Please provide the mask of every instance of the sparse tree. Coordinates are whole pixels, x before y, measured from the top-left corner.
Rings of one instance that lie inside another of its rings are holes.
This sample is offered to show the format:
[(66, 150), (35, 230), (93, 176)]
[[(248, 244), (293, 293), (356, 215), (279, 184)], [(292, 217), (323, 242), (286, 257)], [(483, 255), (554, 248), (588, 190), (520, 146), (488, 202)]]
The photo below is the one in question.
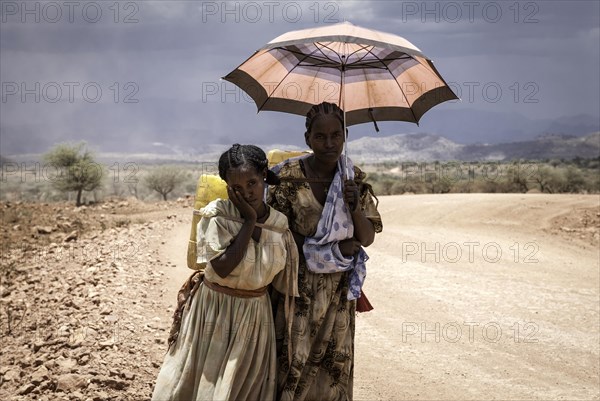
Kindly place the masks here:
[(506, 192), (520, 192), (525, 193), (529, 190), (528, 183), (528, 173), (522, 168), (523, 162), (515, 162), (507, 169), (506, 186)]
[(539, 185), (541, 193), (557, 193), (561, 191), (565, 184), (565, 180), (563, 174), (560, 172), (550, 168), (546, 166), (540, 166), (534, 178)]
[(54, 188), (61, 192), (66, 192), (74, 191), (77, 193), (76, 198), (76, 205), (80, 207), (82, 191), (92, 191), (101, 187), (102, 183), (103, 167), (99, 164), (95, 162), (93, 155), (87, 148), (85, 143), (73, 144), (64, 143), (57, 145), (44, 155), (44, 159), (47, 164), (45, 168), (47, 171), (48, 178)]
[(137, 182), (133, 182), (135, 183), (128, 183), (127, 185), (129, 192), (129, 194), (133, 196), (137, 199), (139, 199), (138, 194)]
[(182, 170), (171, 166), (161, 166), (148, 173), (144, 180), (144, 184), (149, 188), (159, 193), (166, 202), (167, 199), (167, 195), (172, 192), (175, 188), (185, 180), (185, 176)]
[(564, 192), (575, 193), (579, 192), (583, 189), (585, 185), (585, 181), (582, 172), (578, 169), (573, 166), (569, 166), (565, 173), (566, 183), (565, 187)]

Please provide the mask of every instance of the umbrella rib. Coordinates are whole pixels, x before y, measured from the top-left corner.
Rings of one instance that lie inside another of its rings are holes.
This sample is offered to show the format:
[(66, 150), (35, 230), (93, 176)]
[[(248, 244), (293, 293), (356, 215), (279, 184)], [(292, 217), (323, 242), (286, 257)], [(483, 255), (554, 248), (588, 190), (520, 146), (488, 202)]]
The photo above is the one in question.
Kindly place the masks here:
[[(315, 42), (315, 50), (308, 54), (304, 53), (300, 51), (282, 47), (275, 48), (278, 50), (285, 51), (305, 58), (299, 62), (297, 66), (306, 66), (340, 68), (341, 64), (341, 60), (338, 62), (324, 53), (321, 47), (329, 49), (334, 54), (339, 55), (336, 51), (327, 45), (320, 42)], [(366, 50), (365, 55), (353, 62), (346, 64), (347, 68), (351, 69), (367, 67), (374, 68), (389, 69), (385, 66), (386, 62), (404, 59), (412, 59), (409, 55), (403, 54), (401, 57), (383, 58), (376, 57), (371, 50), (373, 46), (365, 45), (348, 55), (347, 60), (354, 54), (362, 50)], [(368, 54), (371, 54), (377, 60), (370, 60), (364, 61)], [(320, 61), (320, 63), (305, 61), (308, 59), (312, 59)], [(320, 53), (321, 57), (314, 53)]]
[[(340, 65), (337, 61), (331, 58), (326, 54), (322, 50), (320, 46), (324, 47), (330, 50), (337, 55), (339, 54), (337, 52), (326, 45), (319, 42), (314, 42), (315, 48), (309, 55), (309, 56), (319, 60), (327, 61), (327, 60), (331, 62), (331, 64)], [(290, 49), (282, 48), (277, 49), (283, 50), (302, 56), (306, 56), (306, 53), (299, 51), (295, 51)], [(323, 57), (319, 57), (314, 54), (317, 50)]]
[[(416, 113), (420, 116), (434, 106), (457, 97), (429, 59), (416, 47), (405, 39), (395, 35), (354, 26), (349, 23), (292, 31), (277, 37), (258, 50), (236, 69), (223, 78), (245, 90), (257, 103), (258, 111), (269, 110), (299, 114), (313, 103), (311, 94), (307, 93), (295, 98), (288, 96), (285, 85), (294, 84), (301, 90), (307, 89), (314, 90), (316, 85), (334, 86), (337, 77), (340, 87), (338, 93), (317, 94), (319, 100), (324, 99), (334, 103), (338, 94), (338, 103), (344, 110), (344, 129), (349, 123), (356, 124), (372, 121), (376, 124), (375, 117), (384, 120), (412, 121), (418, 124)], [(442, 89), (439, 93), (440, 97), (431, 95), (433, 89)], [(256, 84), (260, 85), (257, 92), (249, 90)], [(436, 86), (428, 91), (424, 84)], [(412, 95), (412, 85), (418, 86)], [(401, 106), (403, 98), (407, 106)], [(409, 90), (402, 89), (409, 84)], [(389, 82), (390, 77), (396, 84)], [(398, 88), (400, 95), (393, 88)], [(374, 109), (378, 115), (373, 115)]]
[[(292, 72), (298, 67), (334, 68), (340, 70), (343, 64), (341, 58), (339, 63), (324, 53), (321, 47), (329, 49), (333, 53), (339, 56), (339, 53), (327, 45), (320, 42), (315, 42), (315, 48), (311, 53), (307, 54), (300, 51), (282, 47), (276, 49), (288, 52), (300, 57), (298, 63), (294, 65), (291, 70), (287, 72), (286, 76), (281, 79), (277, 85), (257, 110), (262, 110), (266, 103)], [(404, 54), (399, 57), (388, 57), (380, 58), (372, 52), (373, 46), (365, 45), (350, 54), (355, 54), (361, 50), (366, 50), (365, 55), (353, 63), (345, 64), (347, 70), (353, 69), (354, 70), (362, 69), (366, 67), (388, 71), (396, 83), (406, 102), (414, 120), (417, 121), (416, 117), (402, 88), (386, 63), (392, 61), (406, 59), (413, 59), (410, 55)], [(369, 54), (374, 58), (365, 62), (364, 60)], [(308, 59), (318, 60), (320, 63), (305, 61)], [(340, 88), (342, 84), (342, 74), (340, 74)], [(338, 100), (341, 105), (341, 95), (342, 91), (340, 91), (340, 99)], [(317, 51), (321, 56), (316, 55)]]
[[(257, 111), (261, 111), (264, 106), (265, 106), (266, 102), (270, 99), (272, 95), (291, 73), (298, 67), (299, 67), (302, 60), (300, 60), (298, 64), (293, 66), (291, 70), (287, 72), (287, 74), (281, 79), (277, 85), (265, 100), (260, 106)], [(312, 54), (312, 53), (307, 55), (300, 52), (296, 52), (306, 58), (313, 55)], [(286, 49), (282, 48), (278, 48), (281, 50), (285, 50), (291, 52), (293, 51)]]
[[(361, 50), (365, 50), (370, 46), (368, 45), (358, 45), (361, 46), (360, 48), (348, 55), (348, 58)], [(348, 65), (359, 63), (365, 58), (368, 53), (368, 51), (367, 51), (364, 56), (360, 57), (355, 63), (347, 64)], [(373, 47), (371, 44), (371, 48)]]
[[(309, 66), (316, 65), (314, 66), (330, 65), (337, 62), (330, 58), (322, 52), (320, 48), (317, 47), (312, 53), (308, 54), (298, 51), (290, 49), (280, 47), (276, 49), (278, 50), (285, 51), (296, 55), (304, 57), (305, 60), (299, 61), (298, 65), (303, 64), (301, 63), (307, 59), (305, 58), (313, 58), (320, 61), (325, 64), (320, 65), (315, 63), (311, 63), (307, 62), (309, 64), (305, 64), (302, 66)], [(318, 50), (324, 57), (319, 57), (314, 54)]]
[[(373, 57), (380, 61), (385, 67), (384, 69), (388, 71), (396, 83), (406, 102), (415, 122), (417, 122), (418, 121), (405, 94), (400, 85), (391, 71), (388, 66), (384, 63), (383, 64), (383, 60), (388, 60), (386, 59), (381, 59), (370, 50), (366, 50), (373, 55)], [(395, 60), (397, 59), (393, 58), (389, 60)], [(408, 55), (406, 55), (410, 58), (413, 58)]]
[[(372, 52), (368, 51), (368, 53), (360, 59), (347, 65), (350, 68), (361, 68), (366, 67), (387, 69), (387, 62), (405, 59), (411, 59), (413, 58), (407, 55), (404, 55), (400, 57), (395, 57), (377, 58)], [(378, 59), (376, 60), (371, 60), (363, 61), (367, 54), (371, 54)], [(378, 67), (378, 65), (382, 65), (384, 67)]]
[(361, 69), (365, 67), (377, 69), (386, 69), (386, 67), (384, 66), (379, 65), (379, 63), (373, 62), (368, 62), (370, 63), (359, 64), (355, 64), (355, 63), (348, 65), (347, 64), (347, 69)]
[[(413, 58), (407, 55), (405, 55), (401, 57), (393, 57), (377, 58), (377, 60), (368, 60), (364, 62), (366, 64), (377, 61), (382, 62), (387, 62), (406, 59), (411, 59)], [(363, 64), (361, 60), (364, 60), (364, 56), (362, 59), (357, 61), (351, 64), (359, 64), (359, 65)], [(374, 54), (372, 53), (369, 51), (370, 54)]]
[(346, 66), (347, 69), (355, 69), (367, 67), (372, 68), (382, 69), (386, 68), (378, 65), (376, 61), (370, 60), (364, 63), (362, 62), (368, 54), (373, 54), (368, 50), (369, 46), (372, 50), (373, 46), (365, 45), (360, 45), (361, 47), (355, 51), (348, 55), (347, 60), (353, 55), (357, 53), (361, 50), (366, 50), (365, 54), (357, 60), (355, 62), (347, 63)]
[(326, 55), (325, 54), (318, 46), (321, 46), (328, 49), (332, 52), (337, 55), (339, 59), (339, 64), (337, 65), (341, 66), (342, 65), (342, 61), (340, 56), (338, 52), (328, 46), (327, 45), (320, 42), (314, 42), (317, 48), (321, 53), (325, 57), (333, 62), (334, 62), (334, 60)]
[(320, 64), (316, 63), (303, 63), (299, 62), (297, 65), (297, 66), (304, 67), (321, 67), (332, 68), (339, 69), (335, 66), (333, 66), (324, 62)]

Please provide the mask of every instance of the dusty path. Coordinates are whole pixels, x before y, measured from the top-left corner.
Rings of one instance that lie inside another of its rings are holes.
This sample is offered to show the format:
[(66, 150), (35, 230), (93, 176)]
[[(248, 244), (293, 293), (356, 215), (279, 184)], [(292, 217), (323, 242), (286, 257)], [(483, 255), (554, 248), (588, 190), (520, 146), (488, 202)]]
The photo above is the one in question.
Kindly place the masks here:
[(565, 399), (599, 399), (599, 264), (597, 242), (595, 246), (553, 234), (553, 219), (589, 208), (597, 214), (599, 197), (527, 195), (462, 195), (382, 197), (380, 207), (384, 221), (384, 232), (370, 249), (369, 274), (365, 290), (377, 309), (357, 320), (356, 357), (356, 399), (396, 400), (401, 399), (528, 399), (550, 400)]
[(190, 231), (191, 215), (184, 218), (185, 224), (180, 224), (176, 226), (161, 239), (163, 243), (159, 249), (159, 253), (163, 258), (171, 263), (171, 268), (165, 271), (166, 276), (165, 287), (168, 299), (175, 300), (177, 292), (183, 283), (193, 271), (187, 267), (187, 261), (186, 257)]
[[(600, 398), (599, 353), (600, 267), (596, 225), (575, 230), (567, 224), (580, 224), (583, 215), (597, 219), (600, 213), (598, 196), (575, 196), (458, 194), (381, 197), (380, 208), (384, 221), (384, 232), (369, 249), (369, 270), (365, 290), (376, 309), (357, 318), (354, 400), (454, 400), (479, 399), (545, 400), (570, 399), (591, 400)], [(165, 235), (158, 253), (176, 267), (167, 270), (167, 299), (174, 299), (178, 287), (189, 274), (185, 259), (190, 225), (179, 224)]]

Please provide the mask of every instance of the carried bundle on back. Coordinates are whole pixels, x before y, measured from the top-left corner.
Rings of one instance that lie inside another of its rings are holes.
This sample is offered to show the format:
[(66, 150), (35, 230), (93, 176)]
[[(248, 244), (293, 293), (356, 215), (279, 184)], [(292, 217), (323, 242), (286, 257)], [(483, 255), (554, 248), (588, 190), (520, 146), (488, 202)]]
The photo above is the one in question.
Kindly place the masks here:
[(304, 155), (310, 152), (306, 151), (288, 151), (276, 149), (268, 151), (267, 157), (269, 164), (269, 169), (280, 163), (288, 159)]
[[(204, 208), (208, 203), (218, 198), (223, 199), (228, 199), (227, 190), (227, 185), (218, 175), (208, 174), (202, 174), (199, 179), (197, 184), (194, 207), (194, 211), (187, 253), (187, 265), (190, 269), (197, 270), (204, 268), (197, 264), (197, 226), (201, 218), (200, 209)], [(308, 153), (305, 151), (289, 151), (274, 149), (269, 151), (267, 156), (269, 163), (269, 168), (287, 159), (302, 155)]]
[(196, 191), (193, 217), (187, 253), (187, 266), (191, 269), (197, 270), (203, 268), (197, 264), (197, 226), (201, 218), (200, 209), (204, 208), (210, 202), (218, 198), (223, 199), (228, 199), (227, 190), (227, 184), (219, 176), (210, 174), (202, 174), (198, 181)]
[(187, 266), (191, 269), (196, 270), (182, 286), (177, 295), (177, 305), (173, 315), (173, 319), (168, 340), (168, 346), (171, 347), (175, 342), (179, 335), (184, 308), (187, 302), (194, 294), (198, 289), (200, 284), (203, 280), (204, 272), (204, 266), (197, 264), (197, 226), (201, 218), (200, 209), (204, 208), (210, 202), (218, 198), (224, 199), (228, 199), (226, 183), (217, 175), (206, 174), (202, 174), (199, 179), (197, 185), (194, 206), (192, 225), (188, 244), (187, 255)]
[[(173, 320), (168, 340), (169, 347), (173, 346), (179, 335), (184, 308), (187, 303), (198, 289), (203, 280), (205, 266), (197, 263), (197, 227), (202, 217), (201, 213), (201, 209), (216, 199), (228, 199), (227, 188), (227, 184), (218, 175), (208, 174), (202, 174), (198, 179), (195, 197), (193, 215), (187, 251), (187, 266), (195, 271), (182, 286), (177, 295), (177, 305), (173, 315)], [(272, 150), (269, 154), (268, 158), (270, 167), (288, 158), (302, 154), (302, 152), (289, 152), (277, 150)]]

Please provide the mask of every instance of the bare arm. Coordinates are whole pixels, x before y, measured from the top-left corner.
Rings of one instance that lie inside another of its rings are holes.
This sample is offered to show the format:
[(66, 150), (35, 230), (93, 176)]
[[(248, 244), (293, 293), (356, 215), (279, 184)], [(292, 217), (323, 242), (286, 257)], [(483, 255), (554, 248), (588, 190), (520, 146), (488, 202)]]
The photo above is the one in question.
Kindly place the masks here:
[(368, 219), (366, 217), (363, 211), (359, 207), (357, 211), (351, 213), (354, 225), (354, 237), (360, 242), (362, 246), (367, 247), (374, 242), (375, 234), (375, 230), (372, 222)]

